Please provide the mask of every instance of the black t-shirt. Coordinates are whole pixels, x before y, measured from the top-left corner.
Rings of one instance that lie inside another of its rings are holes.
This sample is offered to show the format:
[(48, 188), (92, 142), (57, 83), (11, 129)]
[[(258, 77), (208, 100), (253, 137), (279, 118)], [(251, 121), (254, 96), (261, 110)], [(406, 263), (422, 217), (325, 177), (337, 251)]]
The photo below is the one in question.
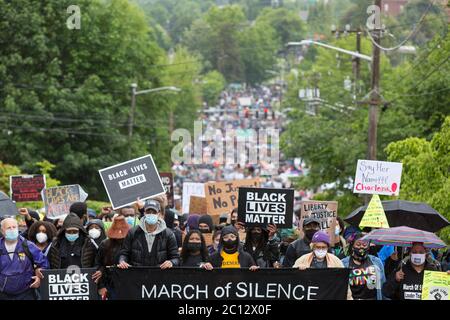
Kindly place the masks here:
[(400, 282), (399, 295), (400, 300), (421, 300), (422, 287), (423, 281), (424, 271), (419, 273), (412, 267), (410, 263), (408, 263), (401, 268), (405, 274), (405, 278)]
[(322, 261), (318, 261), (316, 257), (314, 257), (312, 262), (311, 263), (310, 268), (317, 269), (323, 269), (327, 268), (327, 262), (325, 257)]
[(351, 270), (349, 276), (349, 283), (352, 293), (353, 299), (370, 300), (377, 300), (376, 280), (377, 276), (376, 273), (376, 269), (373, 263), (372, 263), (368, 257), (361, 265), (357, 265), (350, 257), (349, 263), (349, 267)]
[(185, 267), (199, 267), (200, 263), (203, 262), (204, 262), (201, 254), (197, 255), (189, 255), (184, 262), (183, 260), (181, 265)]

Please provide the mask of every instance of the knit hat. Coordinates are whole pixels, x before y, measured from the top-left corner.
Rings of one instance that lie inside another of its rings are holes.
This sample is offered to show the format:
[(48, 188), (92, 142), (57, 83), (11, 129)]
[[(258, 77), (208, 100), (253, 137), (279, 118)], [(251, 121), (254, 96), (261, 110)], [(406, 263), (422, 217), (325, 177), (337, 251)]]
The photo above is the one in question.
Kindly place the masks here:
[(330, 239), (329, 235), (326, 232), (322, 231), (317, 231), (313, 236), (311, 242), (312, 243), (316, 243), (321, 242), (326, 243), (329, 247), (330, 245)]
[(198, 229), (198, 223), (200, 216), (196, 214), (191, 214), (188, 216), (187, 223), (189, 230)]
[(198, 225), (200, 225), (202, 223), (207, 224), (209, 227), (210, 232), (212, 232), (214, 227), (213, 221), (211, 216), (204, 214), (206, 215), (201, 215), (198, 221)]
[(104, 229), (104, 224), (102, 220), (98, 219), (91, 219), (86, 225), (86, 230), (88, 230), (90, 225), (94, 224), (99, 226), (103, 231)]
[(64, 220), (62, 227), (60, 231), (61, 232), (65, 231), (68, 228), (78, 228), (80, 231), (81, 232), (86, 234), (86, 232), (84, 228), (80, 218), (74, 213), (69, 213)]
[(108, 238), (113, 239), (124, 239), (129, 231), (130, 227), (126, 221), (124, 216), (118, 216), (116, 217), (115, 217), (112, 223), (112, 224), (108, 230), (107, 233)]
[(76, 214), (80, 219), (85, 215), (87, 214), (87, 204), (83, 202), (74, 202), (70, 207), (69, 211), (72, 213)]

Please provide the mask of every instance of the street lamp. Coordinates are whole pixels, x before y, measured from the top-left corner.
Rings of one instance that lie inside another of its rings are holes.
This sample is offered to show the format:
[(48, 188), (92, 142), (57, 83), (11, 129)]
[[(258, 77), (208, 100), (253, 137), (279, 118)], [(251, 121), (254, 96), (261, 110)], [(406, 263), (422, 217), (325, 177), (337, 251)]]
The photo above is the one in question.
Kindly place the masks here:
[(136, 105), (136, 96), (139, 95), (144, 94), (161, 91), (166, 91), (179, 92), (182, 90), (178, 88), (173, 86), (168, 86), (137, 91), (137, 84), (132, 82), (131, 87), (131, 108), (129, 117), (128, 128), (128, 157), (132, 156), (131, 155), (131, 142), (133, 131), (134, 116)]

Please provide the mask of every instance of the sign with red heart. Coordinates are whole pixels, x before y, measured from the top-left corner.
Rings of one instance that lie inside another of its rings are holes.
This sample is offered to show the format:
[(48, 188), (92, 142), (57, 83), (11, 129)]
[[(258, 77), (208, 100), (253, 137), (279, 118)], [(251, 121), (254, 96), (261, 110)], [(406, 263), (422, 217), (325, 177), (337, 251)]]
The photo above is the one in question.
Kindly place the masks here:
[(402, 163), (367, 160), (358, 160), (353, 191), (355, 193), (384, 195), (395, 196), (399, 196), (402, 168)]

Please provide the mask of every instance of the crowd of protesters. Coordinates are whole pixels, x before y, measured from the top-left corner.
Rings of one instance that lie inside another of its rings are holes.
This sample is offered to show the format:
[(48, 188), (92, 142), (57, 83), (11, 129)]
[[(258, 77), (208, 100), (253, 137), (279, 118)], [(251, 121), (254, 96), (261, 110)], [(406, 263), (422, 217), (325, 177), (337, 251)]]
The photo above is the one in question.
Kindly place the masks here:
[[(181, 267), (195, 267), (211, 270), (217, 268), (245, 268), (256, 272), (260, 268), (292, 268), (302, 270), (310, 268), (350, 268), (348, 299), (374, 300), (389, 299), (407, 299), (411, 292), (404, 292), (406, 288), (421, 288), (424, 270), (448, 271), (449, 252), (433, 252), (416, 242), (409, 250), (396, 251), (383, 262), (377, 255), (383, 249), (361, 239), (365, 232), (352, 226), (346, 227), (340, 219), (336, 227), (337, 241), (332, 242), (328, 233), (320, 230), (319, 223), (314, 217), (303, 220), (303, 237), (297, 228), (289, 229), (278, 229), (273, 225), (247, 228), (237, 220), (235, 211), (222, 215), (218, 225), (214, 225), (210, 216), (180, 215), (168, 207), (165, 195), (144, 201), (137, 201), (135, 206), (112, 211), (106, 207), (95, 217), (89, 214), (86, 203), (75, 203), (61, 225), (44, 217), (43, 221), (34, 212), (23, 208), (19, 212), (27, 219), (27, 227), (20, 232), (17, 220), (13, 218), (4, 218), (1, 222), (0, 257), (0, 299), (38, 299), (43, 269), (65, 269), (71, 266), (97, 269), (91, 278), (97, 285), (99, 295), (104, 299), (116, 299), (116, 289), (110, 275), (110, 267), (125, 269), (135, 266), (156, 266), (162, 269)], [(211, 244), (206, 243), (206, 235), (211, 235)], [(177, 240), (177, 233), (183, 241)]]

